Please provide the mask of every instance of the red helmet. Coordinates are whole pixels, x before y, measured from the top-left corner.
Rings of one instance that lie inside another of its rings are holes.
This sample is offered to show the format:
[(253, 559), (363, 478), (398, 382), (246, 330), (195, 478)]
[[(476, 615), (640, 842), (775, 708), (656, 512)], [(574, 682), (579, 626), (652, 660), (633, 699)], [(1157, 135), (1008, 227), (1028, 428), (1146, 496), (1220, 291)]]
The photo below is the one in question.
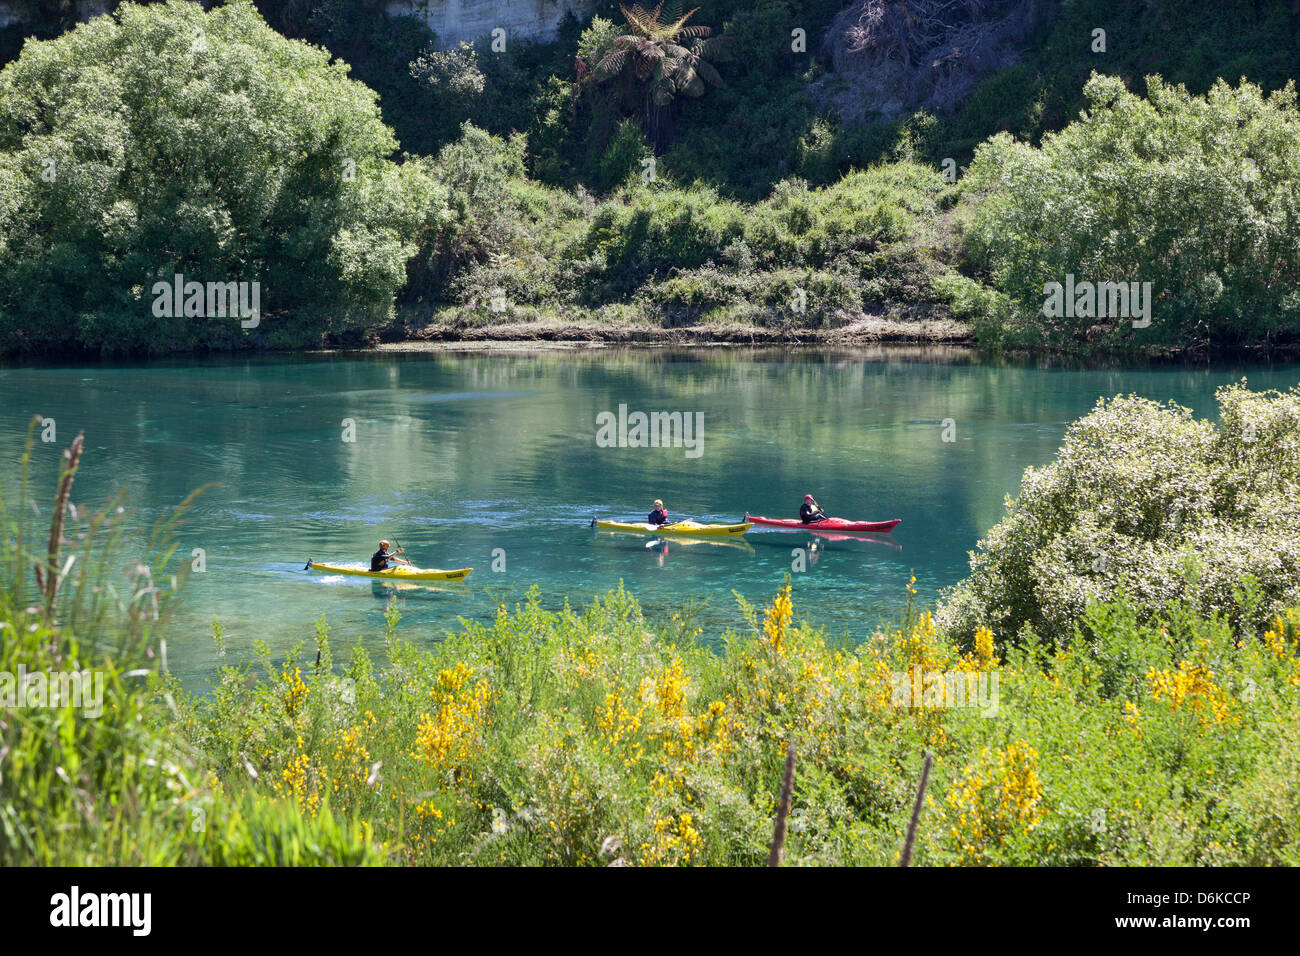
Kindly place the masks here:
[(805, 501), (810, 501), (815, 500), (812, 494), (807, 494), (803, 497)]

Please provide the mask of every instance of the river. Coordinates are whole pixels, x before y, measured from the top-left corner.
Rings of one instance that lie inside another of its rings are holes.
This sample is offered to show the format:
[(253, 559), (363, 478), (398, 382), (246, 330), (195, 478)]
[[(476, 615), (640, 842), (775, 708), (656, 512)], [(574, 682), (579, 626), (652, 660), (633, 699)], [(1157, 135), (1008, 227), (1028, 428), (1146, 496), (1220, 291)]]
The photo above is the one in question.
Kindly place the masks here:
[[(398, 634), (420, 645), (438, 640), (462, 618), (489, 620), (499, 599), (514, 604), (536, 583), (547, 606), (581, 605), (623, 581), (650, 613), (687, 611), (710, 638), (744, 623), (732, 590), (757, 604), (792, 576), (797, 616), (824, 627), (829, 637), (855, 642), (896, 614), (912, 573), (926, 602), (964, 575), (968, 552), (997, 520), (1026, 467), (1050, 462), (1070, 421), (1088, 412), (1099, 397), (1131, 392), (1213, 415), (1215, 387), (1247, 376), (1254, 388), (1288, 388), (1300, 381), (1300, 364), (1144, 365), (1099, 368), (991, 358), (962, 350), (925, 348), (818, 351), (701, 348), (401, 354), (345, 354), (116, 363), (0, 366), (5, 449), (0, 476), (12, 501), (23, 435), (33, 413), (55, 420), (58, 442), (37, 445), (33, 474), (38, 504), (47, 516), (59, 452), (80, 431), (87, 446), (73, 501), (94, 506), (121, 489), (133, 524), (145, 528), (200, 485), (210, 484), (179, 531), (181, 560), (202, 548), (205, 570), (193, 575), (169, 642), (171, 668), (199, 685), (220, 663), (210, 636), (213, 616), (223, 623), (232, 658), (247, 654), (260, 638), (278, 655), (314, 634), (313, 621), (325, 614), (336, 656), (382, 638), (386, 601), (395, 592), (402, 615)], [(658, 496), (672, 515), (731, 522), (747, 513), (792, 517), (806, 491), (842, 518), (903, 520), (891, 535), (840, 540), (755, 528), (742, 543), (672, 542), (647, 547), (646, 539), (594, 532), (592, 516), (643, 519)], [(393, 591), (364, 579), (303, 572), (305, 560), (365, 561), (382, 537), (396, 539), (418, 566), (476, 568), (465, 584)], [(680, 411), (702, 426), (696, 447), (603, 447), (597, 440), (597, 415)]]

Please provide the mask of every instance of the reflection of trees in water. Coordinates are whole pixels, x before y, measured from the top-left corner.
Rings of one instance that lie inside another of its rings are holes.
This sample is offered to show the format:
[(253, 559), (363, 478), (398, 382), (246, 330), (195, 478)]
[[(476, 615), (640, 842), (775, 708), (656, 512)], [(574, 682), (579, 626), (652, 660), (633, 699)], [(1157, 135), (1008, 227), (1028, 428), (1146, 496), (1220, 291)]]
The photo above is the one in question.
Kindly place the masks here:
[[(528, 498), (596, 506), (654, 496), (676, 498), (674, 513), (758, 510), (765, 503), (740, 499), (732, 475), (770, 490), (769, 500), (791, 513), (805, 490), (828, 496), (826, 506), (849, 517), (891, 517), (906, 502), (877, 500), (889, 476), (928, 469), (936, 454), (952, 454), (945, 508), (958, 523), (970, 508), (979, 528), (991, 526), (1000, 516), (1000, 497), (986, 486), (1006, 480), (1008, 445), (1000, 440), (968, 441), (978, 430), (1041, 421), (1043, 407), (1061, 407), (1060, 388), (1080, 390), (1079, 382), (1041, 374), (1045, 360), (990, 359), (957, 348), (813, 350), (768, 349), (604, 350), (583, 353), (340, 358), (146, 366), (128, 371), (95, 367), (33, 374), (24, 391), (43, 396), (42, 413), (57, 416), (61, 434), (86, 429), (88, 461), (111, 455), (113, 469), (80, 489), (78, 497), (92, 505), (114, 488), (126, 487), (129, 507), (168, 508), (200, 483), (222, 485), (199, 501), (197, 512), (243, 520), (247, 514), (281, 513), (289, 493), (304, 516), (341, 513), (361, 500), (389, 500), (406, 523), (430, 522), (467, 499)], [(624, 402), (630, 410), (704, 412), (704, 458), (689, 462), (678, 449), (595, 449), (595, 416)], [(1161, 396), (1211, 394), (1205, 370), (1172, 366), (1159, 371)], [(1093, 397), (1133, 389), (1132, 367), (1122, 372), (1097, 370), (1087, 379)], [(955, 419), (958, 441), (944, 449), (939, 434), (945, 418)], [(58, 463), (38, 457), (32, 480), (52, 479)], [(464, 400), (404, 402), (403, 396), (463, 393)], [(357, 443), (341, 442), (341, 419), (357, 420)], [(0, 473), (12, 485), (17, 464), (0, 461)], [(477, 391), (518, 395), (475, 398)]]

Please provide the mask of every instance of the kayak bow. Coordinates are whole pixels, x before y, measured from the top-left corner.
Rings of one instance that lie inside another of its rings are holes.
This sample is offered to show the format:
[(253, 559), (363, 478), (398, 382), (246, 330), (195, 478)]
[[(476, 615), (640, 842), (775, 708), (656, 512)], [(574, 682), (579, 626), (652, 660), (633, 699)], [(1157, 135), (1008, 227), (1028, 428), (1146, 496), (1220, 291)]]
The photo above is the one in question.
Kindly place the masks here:
[(851, 521), (839, 518), (828, 518), (822, 521), (806, 523), (798, 519), (780, 519), (746, 515), (746, 521), (761, 525), (800, 529), (851, 532), (890, 532), (901, 522), (901, 518), (875, 522), (859, 521)]
[(343, 564), (322, 563), (309, 560), (305, 570), (316, 570), (328, 573), (358, 576), (382, 579), (392, 579), (409, 581), (420, 580), (464, 580), (471, 572), (473, 568), (464, 568), (451, 570), (435, 569), (422, 569), (407, 565), (401, 565), (377, 572), (370, 571), (369, 566), (363, 563)]

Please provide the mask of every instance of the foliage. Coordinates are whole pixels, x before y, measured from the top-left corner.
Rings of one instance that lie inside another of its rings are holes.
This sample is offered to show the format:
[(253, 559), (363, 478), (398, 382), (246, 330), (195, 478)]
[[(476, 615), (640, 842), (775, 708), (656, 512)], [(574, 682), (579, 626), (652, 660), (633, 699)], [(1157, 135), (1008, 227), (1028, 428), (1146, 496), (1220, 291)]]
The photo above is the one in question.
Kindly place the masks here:
[(415, 166), (398, 167), (387, 159), (396, 144), (378, 116), (374, 95), (321, 51), (272, 33), (248, 2), (236, 2), (207, 13), (193, 3), (171, 2), (149, 6), (123, 5), (113, 17), (100, 17), (55, 40), (28, 44), (20, 58), (0, 72), (0, 349), (27, 351), (70, 350), (156, 352), (237, 345), (245, 340), (239, 317), (159, 316), (157, 282), (170, 283), (176, 274), (198, 283), (259, 282), (261, 315), (252, 337), (271, 344), (306, 344), (385, 321), (420, 232), (439, 220), (441, 204), (437, 187)]
[[(1035, 149), (1002, 133), (980, 147), (965, 183), (977, 200), (966, 239), (974, 261), (994, 273), (997, 283), (1018, 305), (1000, 338), (1010, 342), (1071, 344), (1082, 341), (1118, 346), (1147, 343), (1231, 346), (1298, 336), (1300, 328), (1300, 120), (1293, 86), (1267, 97), (1253, 84), (1232, 88), (1220, 81), (1203, 99), (1149, 77), (1149, 100), (1128, 93), (1118, 79), (1094, 75), (1086, 89), (1093, 109)], [(1102, 309), (1081, 309), (1078, 318), (1044, 316), (1045, 282), (1065, 283), (1069, 274), (1078, 282), (1149, 282), (1153, 300), (1150, 329), (1139, 329), (1126, 319), (1098, 317)]]
[(449, 299), (461, 295), (483, 298), (502, 281), (482, 278), (482, 271), (489, 269), (505, 272), (534, 271), (545, 264), (543, 242), (552, 241), (565, 217), (577, 213), (575, 199), (528, 181), (525, 177), (525, 139), (521, 134), (506, 140), (466, 123), (458, 140), (441, 149), (436, 159), (416, 161), (422, 170), (446, 189), (448, 214), (439, 231), (430, 233), (409, 267), (408, 299)]
[(938, 615), (941, 625), (957, 639), (968, 639), (978, 625), (987, 625), (1006, 639), (1028, 626), (1049, 640), (1068, 646), (1087, 603), (1123, 592), (1139, 617), (1156, 614), (1174, 600), (1256, 629), (1283, 608), (1300, 602), (1300, 391), (1253, 393), (1242, 384), (1218, 391), (1219, 424), (1194, 418), (1188, 409), (1129, 396), (1100, 402), (1092, 413), (1072, 424), (1054, 462), (1026, 470), (1017, 499), (1008, 501), (1006, 514), (971, 554), (971, 575), (947, 594)]
[(661, 149), (672, 136), (671, 123), (678, 97), (700, 98), (709, 86), (723, 86), (723, 79), (711, 61), (726, 59), (725, 37), (710, 37), (711, 27), (687, 23), (695, 11), (682, 14), (679, 2), (665, 16), (661, 2), (652, 10), (646, 11), (638, 4), (620, 8), (625, 20), (627, 32), (613, 38), (611, 47), (603, 50), (592, 66), (591, 80), (599, 85), (616, 79), (624, 106), (639, 113), (647, 137)]
[[(65, 459), (51, 522), (49, 551), (37, 554), (27, 497), (27, 473), (33, 446), (29, 433), (18, 494), (8, 500), (0, 493), (0, 692), (0, 866), (112, 866), (357, 864), (381, 859), (362, 825), (321, 813), (304, 815), (295, 802), (246, 798), (224, 791), (192, 750), (176, 737), (176, 700), (166, 689), (166, 627), (185, 577), (166, 570), (174, 555), (174, 528), (192, 497), (144, 541), (135, 541), (115, 500), (98, 511), (76, 508), (69, 499), (81, 445), (79, 438)], [(33, 569), (45, 596), (39, 601)]]
[(446, 100), (467, 100), (484, 91), (485, 77), (479, 67), (477, 50), (470, 43), (462, 42), (457, 47), (445, 50), (427, 50), (411, 64), (412, 75), (426, 81)]
[[(767, 854), (786, 743), (796, 745), (796, 781), (784, 858), (791, 864), (894, 865), (901, 847), (923, 750), (936, 753), (916, 853), (917, 864), (1113, 865), (1276, 864), (1294, 862), (1300, 795), (1285, 772), (1296, 760), (1294, 726), (1300, 705), (1299, 612), (1283, 613), (1261, 638), (1174, 604), (1145, 624), (1124, 601), (1091, 605), (1080, 621), (1089, 648), (997, 647), (986, 630), (963, 650), (936, 628), (930, 613), (908, 606), (898, 627), (877, 633), (853, 651), (836, 648), (796, 619), (789, 585), (761, 612), (742, 603), (753, 630), (728, 636), (722, 654), (698, 646), (689, 616), (652, 623), (622, 588), (580, 611), (547, 612), (534, 589), (524, 603), (425, 650), (396, 640), (394, 613), (382, 662), (357, 651), (337, 675), (322, 665), (303, 684), (295, 667), (256, 669), (271, 676), (251, 683), (244, 668), (227, 668), (210, 697), (182, 700), (187, 737), (213, 759), (222, 778), (248, 775), (229, 754), (246, 755), (273, 792), (289, 792), (309, 817), (323, 798), (368, 822), (395, 863), (445, 865), (757, 865)], [(910, 682), (915, 669), (964, 688), (983, 680), (983, 704), (958, 707), (956, 697), (899, 696), (900, 677)]]
[(628, 123), (611, 145), (610, 176), (623, 176), (626, 182), (602, 201), (539, 186), (524, 179), (522, 139), (506, 142), (467, 125), (461, 141), (446, 148), (428, 170), (450, 191), (451, 222), (416, 259), (411, 286), (427, 298), (461, 304), (486, 303), (491, 290), (501, 290), (511, 309), (563, 306), (599, 309), (634, 301), (650, 321), (673, 324), (684, 316), (744, 321), (761, 325), (823, 326), (846, 322), (865, 308), (933, 308), (948, 300), (936, 283), (950, 273), (951, 239), (933, 222), (956, 194), (934, 171), (904, 162), (855, 173), (830, 188), (812, 189), (800, 180), (779, 183), (768, 201), (751, 206), (729, 201), (700, 184), (685, 189), (658, 175), (646, 181), (648, 150), (636, 126)]

